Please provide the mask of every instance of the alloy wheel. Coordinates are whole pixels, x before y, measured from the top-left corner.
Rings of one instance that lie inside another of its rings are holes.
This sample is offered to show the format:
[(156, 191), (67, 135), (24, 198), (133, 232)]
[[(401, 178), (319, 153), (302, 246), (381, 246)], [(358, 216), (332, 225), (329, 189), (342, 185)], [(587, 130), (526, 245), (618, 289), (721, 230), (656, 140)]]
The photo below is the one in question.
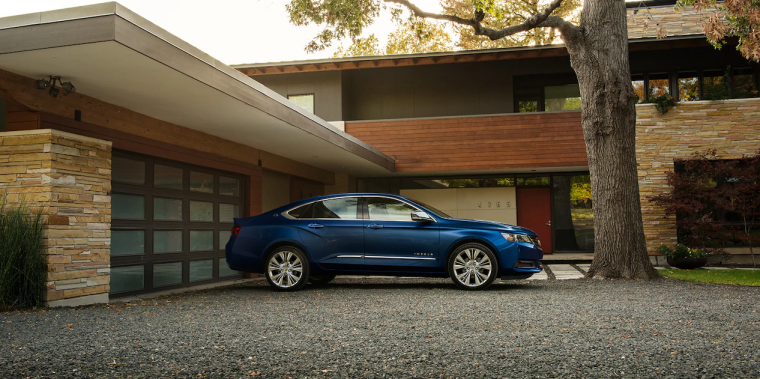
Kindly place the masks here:
[(453, 263), (453, 272), (456, 280), (463, 285), (469, 287), (476, 288), (481, 286), (488, 281), (492, 274), (492, 263), (490, 258), (484, 251), (477, 248), (467, 248), (458, 253)]
[(303, 277), (303, 265), (298, 255), (290, 251), (285, 250), (275, 253), (270, 259), (268, 265), (268, 274), (269, 278), (274, 285), (282, 289), (290, 288), (300, 283)]

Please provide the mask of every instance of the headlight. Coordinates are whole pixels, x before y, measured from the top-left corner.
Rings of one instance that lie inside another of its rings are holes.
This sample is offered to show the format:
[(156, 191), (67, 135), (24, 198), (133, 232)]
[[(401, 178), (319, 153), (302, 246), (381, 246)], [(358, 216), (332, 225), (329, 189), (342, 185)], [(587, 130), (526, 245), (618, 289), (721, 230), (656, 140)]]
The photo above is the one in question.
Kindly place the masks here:
[(541, 246), (540, 241), (537, 237), (534, 237), (523, 234), (501, 233), (501, 234), (507, 241), (520, 242), (529, 243), (537, 246)]

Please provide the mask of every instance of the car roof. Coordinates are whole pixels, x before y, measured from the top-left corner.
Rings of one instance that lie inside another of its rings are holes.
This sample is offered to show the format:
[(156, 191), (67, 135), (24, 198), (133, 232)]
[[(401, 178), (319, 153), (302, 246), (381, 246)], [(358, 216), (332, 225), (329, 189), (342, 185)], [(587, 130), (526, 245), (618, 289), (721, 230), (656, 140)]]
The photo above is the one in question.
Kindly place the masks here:
[(359, 197), (378, 196), (396, 198), (398, 199), (411, 200), (406, 197), (399, 195), (385, 193), (359, 192), (354, 193), (345, 193), (326, 195), (322, 195), (309, 198), (297, 201), (291, 203), (286, 206), (288, 208), (296, 207), (302, 204), (306, 204), (312, 202), (325, 199), (347, 197), (355, 196)]

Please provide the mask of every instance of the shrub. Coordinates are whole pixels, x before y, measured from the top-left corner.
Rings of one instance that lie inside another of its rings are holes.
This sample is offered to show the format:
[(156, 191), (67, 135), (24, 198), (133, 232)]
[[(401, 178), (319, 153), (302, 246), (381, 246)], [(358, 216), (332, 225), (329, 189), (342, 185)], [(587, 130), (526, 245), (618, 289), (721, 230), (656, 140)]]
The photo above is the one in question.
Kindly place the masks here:
[(42, 305), (46, 279), (46, 258), (44, 254), (42, 237), (43, 223), (40, 212), (33, 214), (23, 206), (7, 208), (4, 204), (0, 204), (0, 308), (17, 308), (34, 307)]
[(659, 252), (664, 255), (669, 259), (688, 258), (705, 258), (711, 256), (704, 250), (700, 249), (696, 249), (690, 248), (685, 245), (681, 244), (676, 244), (673, 249), (665, 245), (661, 245), (658, 249)]

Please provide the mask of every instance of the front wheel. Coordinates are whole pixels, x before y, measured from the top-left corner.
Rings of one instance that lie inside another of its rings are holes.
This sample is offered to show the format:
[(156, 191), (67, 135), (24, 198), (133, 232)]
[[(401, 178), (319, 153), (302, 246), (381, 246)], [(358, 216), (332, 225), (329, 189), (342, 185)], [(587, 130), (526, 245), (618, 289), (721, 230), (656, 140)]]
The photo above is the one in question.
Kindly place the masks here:
[(496, 258), (493, 252), (487, 247), (478, 243), (467, 243), (457, 248), (450, 256), (447, 264), (450, 277), (459, 288), (467, 290), (482, 290), (490, 286), (495, 280), (498, 274), (498, 267)]
[(268, 257), (266, 278), (268, 283), (277, 290), (284, 291), (294, 291), (299, 289), (304, 286), (309, 276), (309, 266), (306, 254), (299, 249), (291, 246), (286, 246), (275, 249)]

